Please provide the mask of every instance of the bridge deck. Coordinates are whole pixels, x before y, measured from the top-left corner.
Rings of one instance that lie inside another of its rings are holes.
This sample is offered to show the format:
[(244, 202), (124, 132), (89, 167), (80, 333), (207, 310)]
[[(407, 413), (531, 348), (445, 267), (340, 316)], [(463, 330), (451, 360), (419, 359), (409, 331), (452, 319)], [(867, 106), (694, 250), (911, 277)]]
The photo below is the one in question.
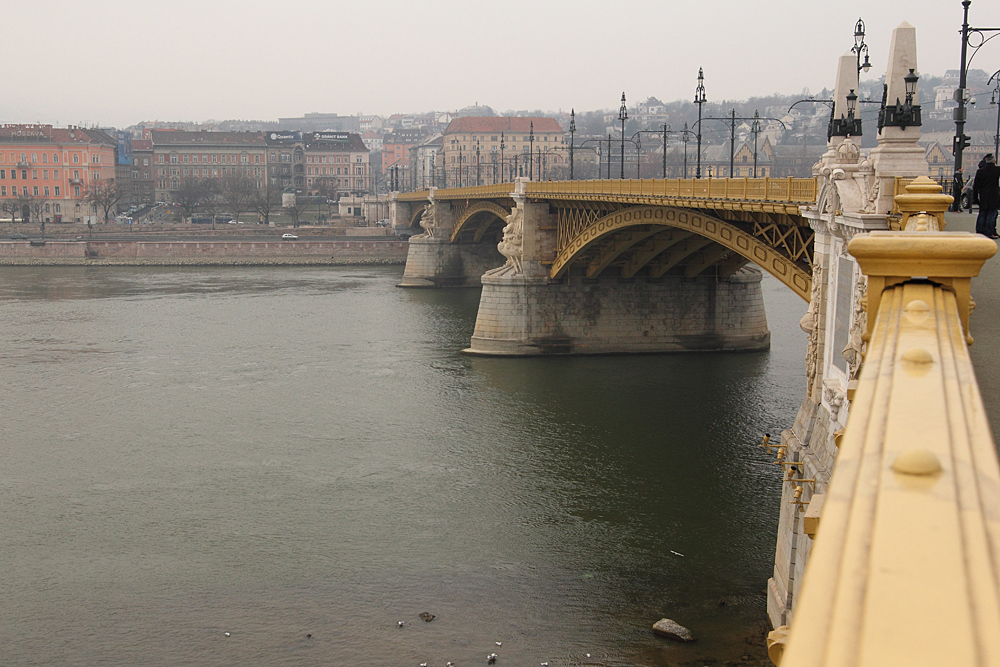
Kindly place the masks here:
[[(794, 214), (798, 213), (799, 206), (815, 204), (817, 189), (817, 179), (772, 178), (710, 179), (604, 179), (600, 180), (527, 182), (526, 195), (530, 198), (553, 200), (594, 201), (718, 209)], [(435, 190), (434, 199), (447, 200), (509, 198), (515, 187), (513, 183)], [(398, 194), (399, 201), (426, 201), (430, 195), (429, 190)]]

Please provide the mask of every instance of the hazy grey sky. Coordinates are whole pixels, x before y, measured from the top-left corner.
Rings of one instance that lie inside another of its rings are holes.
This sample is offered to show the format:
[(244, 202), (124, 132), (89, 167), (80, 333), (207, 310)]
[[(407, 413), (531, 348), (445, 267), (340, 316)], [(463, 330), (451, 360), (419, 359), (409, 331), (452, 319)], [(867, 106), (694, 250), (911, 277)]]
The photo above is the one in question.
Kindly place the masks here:
[[(853, 28), (860, 14), (865, 21), (874, 77), (885, 72), (892, 29), (905, 19), (917, 28), (919, 70), (934, 75), (959, 67), (961, 0), (914, 0), (898, 2), (832, 3), (803, 0), (720, 0), (601, 2), (593, 0), (411, 1), (129, 0), (0, 0), (0, 52), (6, 55), (0, 73), (0, 122), (96, 123), (123, 126), (144, 120), (272, 119), (315, 111), (349, 114), (450, 110), (478, 102), (498, 109), (616, 109), (623, 89), (630, 103), (654, 96), (665, 101), (693, 97), (699, 65), (704, 68), (709, 101), (833, 87), (837, 58), (853, 45)], [(973, 0), (970, 24), (1000, 28), (1000, 1)], [(981, 50), (972, 66), (992, 72), (1000, 67), (1000, 36)]]

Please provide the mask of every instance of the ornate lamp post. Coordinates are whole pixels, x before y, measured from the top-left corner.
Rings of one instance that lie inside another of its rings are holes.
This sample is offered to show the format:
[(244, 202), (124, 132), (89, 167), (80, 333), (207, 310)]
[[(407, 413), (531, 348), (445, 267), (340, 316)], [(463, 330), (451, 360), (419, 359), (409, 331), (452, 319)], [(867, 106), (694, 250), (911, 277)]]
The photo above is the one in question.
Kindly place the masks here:
[(477, 186), (481, 185), (481, 175), (480, 142), (477, 138), (476, 147), (476, 170)]
[(502, 174), (504, 162), (504, 155), (505, 145), (504, 134), (502, 131), (501, 135), (500, 146), (500, 153), (501, 157), (500, 161), (501, 169), (501, 181), (503, 181), (503, 174)]
[(625, 93), (623, 91), (621, 101), (621, 105), (619, 113), (619, 119), (621, 122), (621, 154), (620, 179), (624, 179), (624, 149), (625, 137), (624, 133), (625, 123), (628, 118)]
[(696, 173), (695, 177), (701, 179), (701, 150), (702, 136), (701, 131), (702, 107), (706, 100), (704, 84), (703, 68), (699, 68), (698, 83), (696, 90), (694, 102), (698, 107), (698, 122), (696, 166)]
[(533, 132), (533, 121), (530, 122), (529, 141), (529, 151), (528, 155), (529, 169), (529, 179), (533, 179), (533, 162), (532, 158), (533, 152), (533, 141), (534, 137)]
[(897, 97), (895, 105), (886, 105), (884, 112), (884, 119), (883, 126), (894, 126), (904, 129), (909, 126), (921, 126), (921, 112), (919, 104), (914, 104), (914, 100), (918, 78), (912, 67), (904, 78), (905, 94), (905, 100), (901, 104)]
[(754, 155), (753, 178), (757, 178), (758, 154), (758, 136), (761, 130), (759, 111), (755, 110), (751, 127), (751, 130), (754, 136)]
[(575, 110), (571, 108), (571, 119), (569, 127), (571, 138), (569, 149), (570, 157), (570, 180), (574, 180), (574, 140), (576, 128), (575, 119)]
[(689, 140), (688, 135), (690, 132), (687, 122), (686, 124), (685, 122), (683, 132), (682, 139), (684, 147), (683, 154), (683, 178), (688, 178), (687, 161), (687, 145)]
[[(962, 165), (963, 149), (969, 146), (971, 138), (963, 132), (967, 115), (966, 104), (969, 100), (967, 86), (967, 77), (968, 67), (978, 51), (985, 43), (1000, 34), (1000, 28), (977, 28), (969, 25), (968, 17), (971, 0), (963, 0), (964, 16), (961, 32), (962, 38), (959, 87), (954, 94), (958, 106), (954, 111), (954, 116), (956, 131), (953, 141), (953, 151), (955, 156), (953, 194), (955, 199), (952, 210), (960, 210), (960, 194), (964, 184), (962, 177)], [(972, 56), (967, 58), (968, 50), (971, 45), (973, 52)], [(987, 38), (985, 33), (994, 33)]]
[(994, 139), (995, 146), (994, 151), (994, 155), (1000, 155), (1000, 69), (991, 76), (987, 85), (993, 84), (996, 80), (996, 85), (992, 92), (990, 107), (997, 107), (997, 120), (996, 133)]
[[(854, 39), (855, 37), (855, 44), (851, 49), (857, 56), (857, 65), (859, 73), (863, 70), (866, 74), (870, 70), (871, 66), (868, 55), (868, 45), (864, 42), (865, 34), (865, 25), (860, 17), (855, 27)], [(864, 53), (864, 63), (861, 62), (861, 54)]]

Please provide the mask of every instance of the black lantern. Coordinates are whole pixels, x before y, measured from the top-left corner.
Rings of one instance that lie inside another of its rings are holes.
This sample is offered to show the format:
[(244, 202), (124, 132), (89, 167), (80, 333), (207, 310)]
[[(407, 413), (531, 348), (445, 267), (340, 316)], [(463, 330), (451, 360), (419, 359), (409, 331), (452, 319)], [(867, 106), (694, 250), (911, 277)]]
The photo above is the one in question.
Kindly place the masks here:
[(829, 132), (830, 137), (835, 136), (862, 136), (862, 128), (861, 119), (856, 117), (856, 113), (858, 97), (853, 88), (846, 97), (846, 118), (843, 113), (840, 118), (831, 118)]
[(921, 126), (921, 116), (919, 104), (914, 104), (918, 77), (912, 68), (904, 78), (905, 94), (905, 101), (901, 102), (897, 97), (895, 105), (886, 105), (883, 110), (884, 118), (883, 126), (894, 126), (905, 130), (907, 126)]

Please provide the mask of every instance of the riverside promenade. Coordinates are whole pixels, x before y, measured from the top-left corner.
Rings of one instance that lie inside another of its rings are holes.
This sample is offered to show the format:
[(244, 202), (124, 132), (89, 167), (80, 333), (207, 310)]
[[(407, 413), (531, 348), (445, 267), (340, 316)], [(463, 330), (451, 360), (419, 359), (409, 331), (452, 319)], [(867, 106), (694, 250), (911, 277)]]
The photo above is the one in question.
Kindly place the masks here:
[[(93, 236), (75, 226), (71, 229), (49, 225), (43, 242), (41, 231), (37, 226), (17, 225), (6, 228), (0, 240), (0, 266), (22, 265), (39, 266), (80, 265), (154, 265), (168, 266), (191, 265), (315, 265), (404, 264), (406, 259), (408, 244), (406, 240), (385, 234), (383, 229), (353, 228), (333, 230), (326, 228), (287, 229), (256, 226), (224, 227), (220, 229), (164, 228), (131, 232), (127, 229), (102, 229)], [(281, 238), (284, 233), (295, 234), (294, 240)]]

